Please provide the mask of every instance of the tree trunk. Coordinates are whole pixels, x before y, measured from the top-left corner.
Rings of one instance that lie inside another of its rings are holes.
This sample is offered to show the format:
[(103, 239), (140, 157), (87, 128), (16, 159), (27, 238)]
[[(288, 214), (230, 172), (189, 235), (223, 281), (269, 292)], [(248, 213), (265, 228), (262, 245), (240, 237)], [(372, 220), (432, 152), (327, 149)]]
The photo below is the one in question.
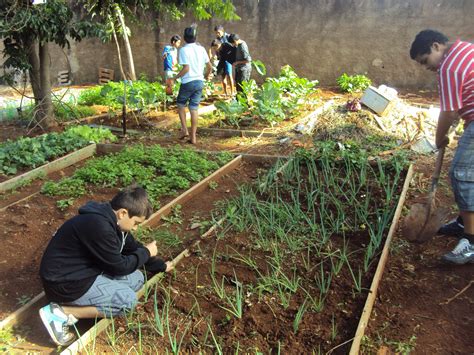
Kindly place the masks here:
[(120, 47), (115, 29), (115, 26), (113, 22), (113, 20), (109, 15), (108, 19), (112, 28), (112, 32), (117, 49), (118, 58), (120, 71), (121, 73), (121, 78), (122, 80), (126, 80), (127, 78), (124, 71), (123, 66)]
[(115, 11), (118, 18), (121, 26), (122, 28), (122, 33), (124, 41), (129, 64), (130, 78), (131, 80), (135, 81), (136, 77), (133, 57), (126, 26), (122, 12), (119, 6), (117, 4), (115, 7)]
[(35, 100), (36, 107), (39, 103), (39, 98), (42, 96), (40, 82), (40, 63), (37, 51), (37, 42), (31, 42), (28, 46), (28, 60), (31, 66), (29, 70), (29, 75), (32, 88)]
[(51, 92), (50, 69), (49, 47), (48, 42), (39, 44), (39, 54), (40, 72), (39, 72), (41, 91), (41, 96), (39, 97), (38, 110), (38, 122), (43, 126), (50, 128), (57, 126), (57, 124), (54, 115)]

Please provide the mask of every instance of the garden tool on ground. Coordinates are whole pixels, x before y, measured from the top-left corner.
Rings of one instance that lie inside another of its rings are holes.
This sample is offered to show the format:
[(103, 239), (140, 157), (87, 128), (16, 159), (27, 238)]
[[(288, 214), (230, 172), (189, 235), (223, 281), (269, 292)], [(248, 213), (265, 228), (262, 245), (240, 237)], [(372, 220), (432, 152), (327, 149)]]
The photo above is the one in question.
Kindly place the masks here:
[(448, 212), (446, 208), (440, 208), (436, 209), (434, 206), (435, 202), (435, 196), (438, 184), (442, 166), (445, 150), (444, 146), (443, 148), (439, 149), (431, 183), (431, 187), (425, 203), (417, 203), (411, 206), (410, 210), (403, 223), (403, 235), (410, 241), (422, 243), (431, 238), (441, 226)]

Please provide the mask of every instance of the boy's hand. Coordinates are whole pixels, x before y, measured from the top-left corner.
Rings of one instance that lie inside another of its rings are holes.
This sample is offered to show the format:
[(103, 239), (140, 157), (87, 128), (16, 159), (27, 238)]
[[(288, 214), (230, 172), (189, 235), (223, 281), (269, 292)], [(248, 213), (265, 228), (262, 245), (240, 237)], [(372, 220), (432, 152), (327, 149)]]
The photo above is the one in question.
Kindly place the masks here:
[(440, 149), (447, 146), (448, 145), (450, 141), (448, 137), (449, 136), (445, 136), (441, 139), (436, 139), (436, 143), (435, 143), (437, 148)]
[(169, 272), (175, 269), (175, 268), (174, 264), (170, 261), (166, 262), (165, 261), (166, 267), (166, 268), (165, 272)]
[(149, 251), (150, 252), (150, 256), (152, 257), (157, 255), (157, 248), (156, 241), (153, 241), (145, 246)]

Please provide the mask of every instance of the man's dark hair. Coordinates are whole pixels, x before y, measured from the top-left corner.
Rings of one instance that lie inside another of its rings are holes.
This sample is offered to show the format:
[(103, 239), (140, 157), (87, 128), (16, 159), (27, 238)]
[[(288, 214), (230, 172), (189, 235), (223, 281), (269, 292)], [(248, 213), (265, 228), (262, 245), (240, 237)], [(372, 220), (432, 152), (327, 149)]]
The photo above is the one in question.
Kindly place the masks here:
[(180, 37), (177, 33), (175, 36), (174, 34), (171, 38), (170, 43), (172, 44), (176, 43), (176, 42), (181, 40), (181, 35)]
[(113, 210), (117, 211), (122, 208), (127, 210), (130, 218), (135, 217), (143, 217), (149, 218), (152, 212), (152, 207), (145, 189), (139, 186), (131, 186), (124, 189), (115, 195), (110, 202), (111, 206)]
[(415, 60), (418, 56), (431, 53), (431, 48), (432, 44), (436, 42), (442, 44), (446, 44), (449, 39), (443, 34), (437, 31), (428, 29), (420, 32), (416, 35), (415, 39), (411, 45), (410, 54), (411, 59)]
[(223, 25), (217, 25), (214, 27), (214, 31), (224, 31), (224, 29)]
[(230, 34), (228, 38), (228, 41), (232, 43), (234, 43), (238, 41), (239, 39), (240, 41), (240, 36), (237, 34)]
[(211, 47), (217, 46), (222, 44), (222, 41), (218, 39), (214, 39), (211, 43)]
[(196, 41), (197, 34), (197, 30), (196, 26), (191, 26), (186, 28), (185, 28), (184, 32), (184, 36), (183, 36), (186, 43), (195, 43)]

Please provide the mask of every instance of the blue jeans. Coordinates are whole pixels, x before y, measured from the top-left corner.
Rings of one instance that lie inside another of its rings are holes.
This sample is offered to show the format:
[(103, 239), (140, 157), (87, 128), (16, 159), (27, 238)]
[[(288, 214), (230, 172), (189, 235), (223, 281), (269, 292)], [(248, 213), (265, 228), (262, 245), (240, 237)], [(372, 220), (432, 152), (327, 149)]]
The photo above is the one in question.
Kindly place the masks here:
[(452, 162), (449, 174), (456, 203), (461, 211), (474, 212), (474, 123), (470, 123), (465, 129), (464, 133), (460, 139)]
[(202, 90), (205, 83), (201, 80), (195, 80), (185, 84), (181, 84), (177, 99), (177, 107), (186, 107), (189, 101), (189, 110), (197, 110), (202, 96)]

